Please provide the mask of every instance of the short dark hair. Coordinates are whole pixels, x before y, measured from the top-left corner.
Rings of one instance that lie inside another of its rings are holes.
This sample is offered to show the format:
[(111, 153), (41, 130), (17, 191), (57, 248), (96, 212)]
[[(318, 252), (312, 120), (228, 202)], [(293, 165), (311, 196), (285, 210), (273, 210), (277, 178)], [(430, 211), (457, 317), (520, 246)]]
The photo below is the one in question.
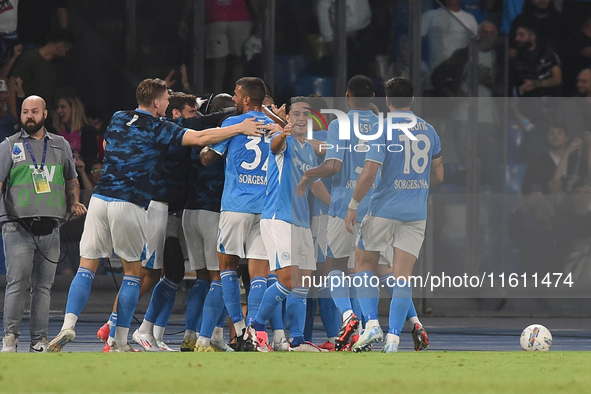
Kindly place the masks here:
[(136, 92), (136, 97), (138, 104), (142, 105), (146, 107), (150, 107), (155, 99), (157, 99), (163, 95), (167, 90), (167, 86), (166, 82), (158, 78), (153, 79), (149, 78), (142, 81), (138, 86)]
[(347, 85), (347, 91), (351, 97), (352, 101), (358, 106), (363, 107), (369, 107), (374, 96), (374, 88), (373, 83), (369, 77), (362, 75), (356, 75), (350, 79)]
[(295, 96), (297, 97), (292, 97), (286, 104), (285, 114), (289, 114), (292, 105), (298, 103), (304, 103), (309, 104), (308, 100), (306, 97), (300, 96)]
[(550, 132), (551, 129), (560, 129), (564, 131), (566, 135), (567, 133), (568, 135), (568, 131), (563, 121), (559, 119), (554, 119), (550, 120), (546, 131), (547, 133)]
[(169, 104), (166, 110), (166, 117), (172, 119), (172, 111), (175, 109), (181, 111), (187, 106), (194, 108), (196, 107), (196, 96), (182, 92), (174, 92), (169, 99)]
[(106, 117), (103, 110), (95, 106), (89, 106), (85, 108), (85, 114), (87, 119), (98, 119), (102, 121), (104, 121)]
[(239, 79), (236, 83), (236, 85), (241, 87), (244, 92), (246, 96), (250, 97), (251, 100), (254, 105), (261, 106), (263, 102), (266, 95), (266, 86), (263, 80), (259, 78), (255, 77), (244, 77)]
[(517, 23), (515, 27), (515, 33), (518, 28), (523, 28), (527, 30), (531, 33), (537, 36), (538, 36), (538, 28), (533, 20), (529, 18), (523, 18)]
[(414, 95), (414, 88), (411, 80), (407, 78), (403, 77), (395, 77), (385, 82), (384, 86), (387, 98), (390, 104), (395, 108), (404, 108), (409, 106), (412, 102)]
[(59, 43), (61, 42), (73, 45), (75, 41), (74, 37), (71, 31), (61, 28), (63, 29), (58, 29), (54, 31), (49, 35), (48, 42), (53, 43)]

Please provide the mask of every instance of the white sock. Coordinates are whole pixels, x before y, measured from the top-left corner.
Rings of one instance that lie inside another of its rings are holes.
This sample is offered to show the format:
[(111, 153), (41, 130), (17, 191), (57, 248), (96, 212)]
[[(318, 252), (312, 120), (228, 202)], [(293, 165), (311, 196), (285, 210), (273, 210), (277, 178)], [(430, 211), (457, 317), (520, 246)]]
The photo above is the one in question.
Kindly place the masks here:
[(399, 336), (389, 333), (386, 336), (386, 343), (394, 343), (399, 344), (400, 338)]
[(206, 347), (210, 346), (210, 344), (211, 338), (208, 338), (201, 336), (198, 338), (198, 342), (204, 347)]
[(149, 322), (145, 319), (144, 319), (139, 329), (137, 330), (141, 333), (147, 334), (148, 333), (152, 334), (154, 330), (154, 323)]
[(353, 311), (351, 310), (349, 310), (344, 313), (343, 312), (342, 318), (344, 323), (349, 317), (351, 317), (353, 315)]
[(163, 337), (165, 330), (166, 327), (158, 326), (159, 325), (154, 325), (153, 329), (154, 337), (155, 337), (157, 341), (163, 342)]
[(422, 328), (422, 325), (419, 319), (418, 320), (418, 316), (413, 316), (415, 317), (411, 317), (408, 321), (413, 329), (415, 324), (419, 324)]
[(66, 313), (64, 319), (63, 325), (62, 326), (62, 330), (71, 328), (75, 328), (78, 318), (78, 316), (72, 313)]
[(283, 330), (273, 330), (273, 342), (276, 343), (280, 343), (283, 338), (285, 338), (285, 331)]
[(114, 342), (117, 346), (119, 348), (120, 348), (124, 347), (127, 343), (129, 328), (117, 326), (116, 328)]
[(234, 323), (235, 330), (238, 336), (242, 335), (243, 332), (246, 327), (244, 320), (237, 321), (239, 322)]
[(328, 340), (328, 342), (332, 343), (333, 344), (334, 344), (337, 337), (329, 337)]
[(184, 334), (184, 339), (194, 339), (196, 340), (198, 336), (197, 336), (195, 331), (187, 329)]
[(370, 321), (369, 319), (365, 326), (365, 329), (370, 329), (376, 326), (378, 326), (380, 325), (378, 320), (376, 319), (371, 319)]
[(217, 341), (223, 340), (223, 328), (221, 327), (217, 327), (217, 325), (214, 329), (212, 336), (212, 340), (213, 339)]

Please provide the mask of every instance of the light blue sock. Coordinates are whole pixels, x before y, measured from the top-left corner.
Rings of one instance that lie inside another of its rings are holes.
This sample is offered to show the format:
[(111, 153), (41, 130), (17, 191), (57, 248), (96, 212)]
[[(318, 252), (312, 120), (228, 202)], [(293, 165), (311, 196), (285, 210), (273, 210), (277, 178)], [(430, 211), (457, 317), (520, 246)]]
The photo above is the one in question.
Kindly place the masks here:
[(276, 308), (280, 308), (283, 301), (290, 293), (289, 289), (278, 281), (266, 290), (260, 305), (259, 310), (252, 324), (257, 331), (265, 331), (267, 322), (274, 312)]
[[(372, 271), (362, 271), (357, 274), (357, 276), (363, 279), (363, 286), (357, 288), (357, 296), (364, 318), (365, 323), (369, 320), (378, 319), (378, 305), (376, 301), (379, 299), (379, 280)], [(375, 279), (371, 279), (375, 277)]]
[(186, 315), (186, 322), (185, 329), (197, 331), (199, 330), (199, 320), (202, 314), (204, 302), (210, 287), (210, 283), (203, 279), (197, 279), (197, 280), (191, 289), (188, 297)]
[(334, 270), (329, 273), (329, 283), (331, 296), (336, 306), (340, 310), (341, 315), (348, 311), (350, 311), (353, 309), (351, 303), (349, 289), (349, 279), (345, 276), (343, 271), (339, 270)]
[(116, 329), (117, 323), (118, 317), (117, 319), (117, 314), (116, 312), (112, 312), (110, 319), (112, 323), (112, 325), (110, 329), (109, 337), (114, 338), (115, 336)]
[(228, 315), (227, 311), (225, 307), (225, 305), (219, 318), (217, 324), (216, 322), (216, 327), (224, 328), (226, 318)]
[[(384, 275), (380, 277), (380, 287), (384, 288), (391, 299), (392, 293), (393, 289), (392, 284), (394, 284), (393, 275), (391, 272), (390, 274)], [(407, 321), (412, 318), (418, 316), (415, 307), (414, 302), (411, 302), (407, 314), (406, 319)]]
[(246, 324), (250, 325), (256, 316), (258, 312), (263, 296), (267, 288), (267, 278), (263, 277), (256, 277), (250, 280), (250, 289), (247, 301), (248, 308), (247, 315), (247, 320)]
[(244, 319), (240, 299), (240, 286), (238, 281), (237, 272), (234, 270), (228, 270), (220, 272), (223, 291), (223, 296), (225, 305), (231, 318), (232, 322), (236, 323)]
[(286, 309), (288, 317), (290, 330), (290, 337), (293, 338), (292, 345), (296, 346), (304, 341), (304, 330), (306, 314), (306, 298), (310, 288), (296, 287), (288, 297), (287, 300), (287, 309)]
[(400, 336), (403, 326), (405, 322), (409, 307), (412, 302), (412, 285), (407, 283), (405, 287), (401, 287), (396, 284), (393, 289), (393, 294), (390, 307), (389, 320), (389, 333)]
[(66, 314), (71, 313), (75, 314), (76, 316), (80, 316), (81, 312), (88, 301), (91, 289), (92, 282), (96, 273), (86, 268), (79, 267), (76, 275), (72, 281), (70, 286), (66, 308)]
[(340, 329), (341, 321), (341, 317), (337, 308), (331, 297), (329, 287), (323, 287), (318, 292), (318, 299), (319, 311), (322, 322), (328, 338), (335, 337), (337, 336)]
[(219, 322), (220, 316), (225, 309), (223, 297), (222, 282), (217, 280), (211, 282), (203, 307), (202, 323), (201, 324), (200, 329), (198, 329), (199, 335), (210, 339), (217, 324)]
[(117, 325), (120, 327), (129, 328), (138, 302), (140, 289), (140, 278), (135, 276), (125, 275), (123, 279), (119, 293), (118, 301), (117, 305), (118, 321)]
[(179, 285), (164, 276), (154, 288), (149, 305), (144, 317), (145, 320), (151, 323), (155, 323), (160, 314), (166, 305), (170, 298), (174, 298)]
[(155, 325), (161, 327), (166, 327), (174, 308), (176, 297), (176, 292), (174, 292), (174, 294), (170, 297), (162, 310), (158, 316), (156, 320)]
[(357, 287), (353, 286), (349, 289), (351, 297), (350, 300), (353, 312), (358, 318), (363, 326), (366, 321), (364, 318), (361, 306), (357, 292), (359, 292), (358, 291)]
[[(283, 307), (276, 307), (274, 311), (269, 320), (270, 325), (272, 330), (285, 330), (285, 326), (283, 318)], [(277, 283), (278, 279), (276, 274), (272, 273), (268, 275), (267, 282), (267, 288), (271, 287), (273, 284)]]

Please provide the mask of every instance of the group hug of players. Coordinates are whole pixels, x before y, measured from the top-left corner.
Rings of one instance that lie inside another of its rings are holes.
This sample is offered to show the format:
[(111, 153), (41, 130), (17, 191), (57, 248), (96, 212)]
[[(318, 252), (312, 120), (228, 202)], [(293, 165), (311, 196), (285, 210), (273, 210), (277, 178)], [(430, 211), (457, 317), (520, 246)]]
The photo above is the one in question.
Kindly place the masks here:
[[(371, 108), (375, 90), (369, 77), (355, 76), (348, 82), (347, 97), (350, 139), (342, 139), (337, 118), (326, 129), (316, 128), (312, 140), (306, 139), (310, 121), (319, 98), (293, 97), (285, 106), (285, 120), (263, 109), (266, 89), (262, 79), (246, 77), (237, 81), (233, 99), (235, 107), (199, 117), (182, 102), (187, 95), (169, 93), (163, 80), (145, 79), (137, 88), (138, 109), (115, 113), (105, 133), (104, 169), (91, 199), (80, 245), (80, 267), (71, 284), (62, 329), (47, 348), (56, 353), (75, 338), (75, 325), (87, 301), (100, 258), (109, 258), (114, 251), (121, 259), (125, 274), (109, 320), (96, 334), (105, 342), (104, 352), (134, 352), (128, 341), (129, 330), (139, 296), (156, 283), (143, 322), (131, 337), (147, 351), (172, 351), (163, 341), (164, 330), (173, 309), (177, 288), (184, 275), (184, 256), (198, 276), (188, 298), (185, 333), (180, 351), (370, 351), (373, 342), (384, 340), (383, 352), (397, 352), (404, 323), (410, 321), (416, 351), (428, 347), (428, 339), (413, 305), (411, 284), (397, 279), (410, 277), (424, 238), (429, 185), (444, 180), (439, 138), (433, 127), (418, 117), (411, 136), (397, 128), (386, 134), (387, 122), (408, 123), (414, 93), (412, 83), (403, 77), (386, 81), (386, 103), (393, 116), (380, 118)], [(313, 289), (328, 340), (320, 346), (313, 345), (306, 324), (311, 275), (329, 276), (323, 287)], [(377, 318), (380, 287), (391, 297), (388, 332), (385, 336)], [(242, 307), (238, 274), (240, 263), (247, 261), (250, 280), (245, 320)], [(237, 336), (231, 348), (223, 337), (223, 324), (229, 315)], [(361, 287), (348, 276), (365, 278)], [(273, 331), (272, 339), (267, 336), (268, 323)], [(389, 143), (404, 149), (389, 150)], [(357, 134), (368, 134), (366, 141)]]

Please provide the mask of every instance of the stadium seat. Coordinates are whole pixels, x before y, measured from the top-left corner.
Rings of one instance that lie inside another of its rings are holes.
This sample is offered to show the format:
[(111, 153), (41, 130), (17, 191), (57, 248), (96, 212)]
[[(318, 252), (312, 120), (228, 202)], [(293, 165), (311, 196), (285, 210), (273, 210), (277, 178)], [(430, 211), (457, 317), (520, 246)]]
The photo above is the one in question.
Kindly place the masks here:
[(330, 97), (334, 96), (335, 87), (334, 84), (334, 80), (332, 77), (310, 76), (303, 76), (296, 81), (296, 85), (295, 94), (299, 96), (306, 96), (310, 94), (317, 94), (326, 97)]
[(276, 90), (282, 90), (287, 87), (294, 85), (299, 77), (305, 73), (310, 62), (310, 59), (303, 56), (276, 55), (274, 64), (275, 80), (275, 86)]

